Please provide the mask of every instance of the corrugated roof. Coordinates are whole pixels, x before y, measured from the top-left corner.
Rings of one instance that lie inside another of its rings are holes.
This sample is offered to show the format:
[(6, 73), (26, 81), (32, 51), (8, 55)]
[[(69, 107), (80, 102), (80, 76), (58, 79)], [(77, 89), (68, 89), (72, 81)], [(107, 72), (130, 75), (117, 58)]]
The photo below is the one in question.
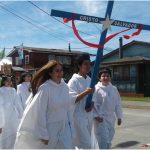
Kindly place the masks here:
[(102, 65), (105, 66), (109, 65), (110, 66), (114, 65), (127, 64), (136, 64), (145, 62), (149, 62), (150, 64), (150, 58), (141, 56), (136, 56), (134, 57), (126, 57), (115, 61), (109, 62), (103, 62)]
[[(60, 49), (55, 49), (41, 48), (31, 47), (23, 46), (23, 50), (26, 51), (34, 53), (40, 53), (38, 52), (43, 53), (49, 53), (58, 54), (71, 55), (82, 54), (86, 52), (77, 51), (74, 51), (70, 50), (72, 51)], [(20, 47), (18, 46), (14, 46), (13, 50), (8, 54), (8, 57), (11, 57), (16, 51), (17, 53), (17, 49)], [(94, 54), (90, 54), (92, 56), (96, 56)]]
[[(150, 43), (148, 42), (141, 41), (137, 41), (133, 40), (133, 41), (126, 44), (122, 46), (122, 49), (124, 49), (130, 46), (135, 45), (137, 44), (150, 46)], [(103, 59), (107, 58), (115, 54), (119, 53), (119, 48), (118, 48), (114, 50), (109, 53), (107, 53), (107, 54), (103, 56)]]

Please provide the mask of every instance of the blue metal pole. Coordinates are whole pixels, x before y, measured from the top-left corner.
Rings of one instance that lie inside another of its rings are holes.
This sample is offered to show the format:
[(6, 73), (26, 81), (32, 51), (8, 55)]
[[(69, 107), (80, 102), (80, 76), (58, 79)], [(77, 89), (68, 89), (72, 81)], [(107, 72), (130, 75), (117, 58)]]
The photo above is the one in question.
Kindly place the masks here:
[[(101, 60), (102, 62), (103, 52), (103, 48), (98, 48), (95, 62), (93, 71), (92, 76), (91, 83), (90, 87), (93, 88), (94, 88), (95, 84), (96, 84), (96, 80), (98, 73), (100, 65)], [(112, 11), (114, 1), (109, 1), (107, 7), (107, 8), (105, 15), (105, 19), (108, 15), (109, 17), (110, 18)], [(105, 45), (104, 44), (106, 37), (107, 33), (107, 29), (106, 29), (102, 32), (99, 44), (101, 45)], [(86, 100), (86, 104), (85, 109), (91, 108), (90, 107), (92, 103), (91, 100), (92, 102), (92, 96), (94, 95), (90, 94), (87, 98)]]

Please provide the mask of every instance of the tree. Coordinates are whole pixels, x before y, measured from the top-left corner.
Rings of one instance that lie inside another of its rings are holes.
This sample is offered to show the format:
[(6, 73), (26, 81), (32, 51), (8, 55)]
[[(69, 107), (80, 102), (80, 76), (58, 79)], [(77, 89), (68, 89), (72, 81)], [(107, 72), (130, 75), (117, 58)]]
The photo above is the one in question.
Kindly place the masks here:
[(3, 59), (5, 56), (5, 47), (4, 49), (0, 51), (0, 59)]

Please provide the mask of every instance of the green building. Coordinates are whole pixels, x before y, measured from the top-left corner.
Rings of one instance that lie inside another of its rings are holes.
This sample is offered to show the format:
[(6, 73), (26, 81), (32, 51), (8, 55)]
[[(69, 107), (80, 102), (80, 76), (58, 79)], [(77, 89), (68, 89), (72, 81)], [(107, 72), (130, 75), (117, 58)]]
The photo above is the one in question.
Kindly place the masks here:
[(103, 56), (103, 59), (101, 67), (108, 67), (111, 69), (112, 73), (112, 83), (117, 86), (118, 89), (122, 95), (139, 96), (141, 96), (150, 97), (150, 43), (146, 42), (138, 41), (133, 41), (127, 44), (123, 45), (122, 44), (122, 38), (119, 39), (120, 43), (120, 47), (107, 54)]

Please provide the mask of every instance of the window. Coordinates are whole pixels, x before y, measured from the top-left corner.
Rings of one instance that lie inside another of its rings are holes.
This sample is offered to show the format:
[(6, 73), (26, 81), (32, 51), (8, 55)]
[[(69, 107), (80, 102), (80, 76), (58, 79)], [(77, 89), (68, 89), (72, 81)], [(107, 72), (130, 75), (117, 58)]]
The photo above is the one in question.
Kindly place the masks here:
[(118, 67), (114, 67), (113, 72), (113, 76), (114, 80), (120, 80), (121, 76), (121, 67), (119, 66), (120, 67), (116, 66)]
[(29, 64), (29, 55), (25, 55), (25, 64)]
[(18, 58), (20, 57), (15, 57), (15, 65), (22, 65), (22, 60), (20, 59)]
[(63, 64), (65, 64), (70, 65), (71, 63), (71, 57), (67, 56), (56, 56), (56, 60), (62, 63)]
[(15, 65), (19, 65), (19, 57), (15, 57)]
[(48, 58), (48, 60), (55, 60), (55, 58), (56, 60), (55, 55), (49, 55)]
[(122, 79), (126, 81), (129, 80), (130, 80), (130, 66), (125, 66), (123, 67), (122, 68)]
[(56, 60), (62, 63), (63, 63), (63, 56), (56, 56)]
[(71, 57), (67, 56), (63, 56), (63, 64), (65, 64), (70, 65), (71, 63)]
[(136, 66), (135, 65), (131, 65), (130, 68), (130, 76), (131, 80), (136, 80), (136, 76), (137, 74), (136, 71), (137, 73)]
[(113, 72), (113, 80), (116, 81), (114, 80), (122, 81), (120, 80), (126, 81), (130, 80), (130, 66), (129, 65), (127, 66), (118, 66), (114, 67)]

